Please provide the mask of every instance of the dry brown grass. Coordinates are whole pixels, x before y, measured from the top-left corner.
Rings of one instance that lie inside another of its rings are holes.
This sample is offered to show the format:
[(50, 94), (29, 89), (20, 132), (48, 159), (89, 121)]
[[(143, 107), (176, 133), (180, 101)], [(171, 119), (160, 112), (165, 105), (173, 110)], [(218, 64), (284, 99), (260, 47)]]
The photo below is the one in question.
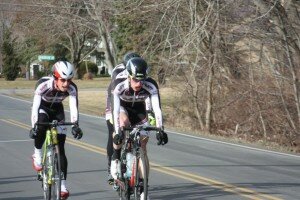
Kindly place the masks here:
[[(0, 89), (34, 89), (35, 85), (37, 81), (35, 80), (27, 80), (23, 78), (19, 78), (14, 81), (6, 81), (2, 78), (0, 78)], [(98, 89), (107, 87), (110, 81), (110, 78), (108, 77), (104, 78), (96, 78), (92, 80), (74, 80), (74, 81), (78, 87), (78, 88), (85, 89), (98, 88)]]
[[(79, 106), (80, 112), (100, 116), (104, 116), (106, 98), (105, 100), (106, 89), (110, 81), (110, 78), (97, 78), (92, 80), (74, 80), (78, 88), (79, 92), (78, 96), (79, 100)], [(33, 96), (34, 88), (37, 80), (32, 80), (18, 79), (15, 81), (5, 81), (4, 79), (0, 79), (0, 89), (2, 89), (2, 93), (4, 93), (8, 95), (17, 97), (28, 100), (32, 100)], [(68, 107), (68, 101), (64, 101), (64, 105)]]
[[(80, 112), (100, 116), (104, 116), (105, 112), (106, 96), (106, 90), (110, 81), (110, 77), (106, 78), (98, 78), (91, 80), (74, 80), (74, 81), (78, 88), (79, 94), (78, 93), (79, 102), (79, 106)], [(37, 80), (32, 80), (18, 79), (15, 81), (5, 81), (4, 79), (0, 79), (0, 89), (3, 89), (6, 94), (28, 100), (32, 100), (34, 88)], [(163, 110), (167, 111), (171, 109), (170, 102), (173, 102), (175, 92), (169, 88), (161, 88), (160, 90), (162, 102)], [(64, 106), (68, 107), (68, 100), (64, 101)]]
[[(272, 150), (278, 150), (284, 152), (290, 152), (290, 150), (280, 146), (276, 144), (267, 144), (259, 142), (260, 141), (249, 144), (249, 142), (239, 138), (230, 138), (222, 136), (208, 134), (189, 129), (187, 124), (178, 117), (174, 111), (174, 108), (178, 107), (177, 103), (176, 103), (179, 98), (179, 94), (175, 90), (168, 87), (161, 87), (160, 90), (162, 105), (162, 109), (166, 120), (164, 125), (170, 130), (178, 131), (182, 131), (188, 134), (195, 135), (200, 135), (208, 138), (250, 145), (255, 147), (271, 149)], [(106, 100), (106, 89), (109, 83), (110, 78), (98, 78), (91, 80), (77, 80), (73, 81), (77, 84), (79, 91), (79, 108), (80, 112), (93, 115), (105, 117), (104, 116)], [(15, 81), (10, 81), (10, 82), (0, 79), (0, 93), (4, 93), (8, 95), (17, 97), (31, 101), (33, 96), (34, 87), (37, 81), (29, 81), (22, 79), (18, 79)], [(68, 108), (68, 100), (64, 101), (64, 105)]]

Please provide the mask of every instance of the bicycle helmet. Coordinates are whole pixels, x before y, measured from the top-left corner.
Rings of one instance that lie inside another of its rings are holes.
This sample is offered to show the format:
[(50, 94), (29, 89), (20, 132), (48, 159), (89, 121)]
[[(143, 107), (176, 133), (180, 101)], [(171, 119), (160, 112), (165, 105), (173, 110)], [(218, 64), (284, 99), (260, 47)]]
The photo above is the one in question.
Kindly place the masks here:
[(148, 73), (148, 66), (145, 60), (139, 57), (137, 57), (130, 59), (127, 63), (126, 68), (128, 73), (130, 77), (140, 80), (142, 80), (146, 78)]
[(74, 74), (74, 68), (72, 64), (66, 61), (57, 61), (53, 66), (53, 76), (57, 79), (59, 78), (64, 79), (68, 79), (66, 80), (73, 78)]
[(132, 58), (138, 57), (142, 57), (140, 55), (134, 52), (129, 52), (125, 54), (123, 58), (123, 63), (126, 67), (128, 61)]

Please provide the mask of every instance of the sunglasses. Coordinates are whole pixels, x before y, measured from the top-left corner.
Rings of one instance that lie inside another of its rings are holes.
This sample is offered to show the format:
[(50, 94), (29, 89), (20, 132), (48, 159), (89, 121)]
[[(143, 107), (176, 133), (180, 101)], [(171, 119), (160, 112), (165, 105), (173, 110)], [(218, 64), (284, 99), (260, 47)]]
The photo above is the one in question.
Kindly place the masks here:
[(143, 79), (131, 78), (132, 81), (138, 83), (138, 82), (142, 82), (146, 79)]
[(68, 83), (72, 82), (71, 81), (71, 79), (65, 79), (59, 78), (59, 80), (63, 83), (67, 82)]

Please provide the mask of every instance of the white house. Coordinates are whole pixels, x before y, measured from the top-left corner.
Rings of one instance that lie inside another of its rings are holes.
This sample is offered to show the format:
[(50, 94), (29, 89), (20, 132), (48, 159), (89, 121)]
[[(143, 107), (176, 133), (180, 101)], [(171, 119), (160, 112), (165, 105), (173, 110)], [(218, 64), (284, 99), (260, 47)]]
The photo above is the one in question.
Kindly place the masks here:
[(44, 71), (44, 66), (41, 64), (40, 64), (38, 60), (34, 61), (30, 64), (30, 77), (35, 77), (35, 76), (38, 71), (42, 72), (40, 71)]

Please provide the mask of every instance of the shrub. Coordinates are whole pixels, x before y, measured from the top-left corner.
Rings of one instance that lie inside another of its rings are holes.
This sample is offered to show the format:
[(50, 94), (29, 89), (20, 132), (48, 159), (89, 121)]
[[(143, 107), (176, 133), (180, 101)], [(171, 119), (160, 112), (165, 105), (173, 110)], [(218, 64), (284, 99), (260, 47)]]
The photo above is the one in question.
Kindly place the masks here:
[(84, 75), (85, 74), (87, 73), (86, 68), (86, 64), (88, 68), (88, 72), (94, 74), (92, 75), (96, 75), (98, 71), (98, 68), (96, 64), (91, 62), (86, 62), (88, 63), (82, 62), (81, 62), (78, 67), (78, 72), (77, 70), (78, 78), (81, 79), (82, 79)]

